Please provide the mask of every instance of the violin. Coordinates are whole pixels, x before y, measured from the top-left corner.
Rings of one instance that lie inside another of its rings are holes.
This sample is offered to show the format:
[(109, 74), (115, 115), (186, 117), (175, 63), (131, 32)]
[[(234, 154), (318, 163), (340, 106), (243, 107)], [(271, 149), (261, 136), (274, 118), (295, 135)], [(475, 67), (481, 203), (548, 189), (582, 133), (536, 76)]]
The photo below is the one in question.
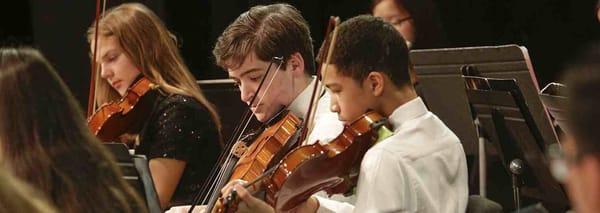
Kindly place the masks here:
[(142, 77), (130, 87), (122, 98), (118, 101), (103, 105), (87, 119), (88, 128), (101, 140), (105, 142), (116, 141), (118, 137), (126, 133), (137, 133), (142, 129), (145, 122), (152, 110), (155, 100), (158, 95), (158, 86), (145, 77)]
[[(242, 180), (250, 182), (261, 183), (255, 180), (259, 180), (266, 176), (264, 174), (268, 168), (274, 167), (283, 157), (286, 153), (294, 147), (300, 135), (301, 120), (291, 112), (286, 110), (279, 113), (277, 122), (265, 129), (254, 141), (247, 149), (241, 157), (232, 172), (229, 181), (236, 180)], [(212, 212), (235, 212), (238, 200), (228, 196), (227, 200), (220, 198), (215, 210)], [(251, 184), (257, 189), (262, 187)]]
[(266, 201), (278, 212), (291, 210), (306, 200), (317, 191), (325, 190), (330, 194), (346, 193), (356, 186), (357, 181), (356, 174), (351, 174), (358, 171), (362, 158), (366, 152), (378, 139), (378, 131), (382, 128), (390, 129), (386, 118), (375, 112), (370, 111), (355, 120), (350, 124), (345, 126), (343, 132), (332, 141), (326, 144), (317, 143), (296, 148), (287, 154), (279, 163), (271, 176), (265, 181), (266, 189)]
[[(135, 82), (126, 92), (124, 96), (118, 101), (103, 105), (98, 110), (94, 111), (96, 101), (95, 92), (98, 74), (97, 70), (98, 68), (97, 64), (99, 21), (104, 12), (103, 8), (101, 14), (101, 0), (97, 0), (96, 5), (95, 26), (92, 62), (91, 66), (90, 85), (87, 114), (88, 116), (87, 124), (92, 133), (104, 142), (108, 142), (117, 141), (120, 136), (126, 133), (138, 133), (141, 129), (152, 109), (154, 101), (157, 96), (157, 90), (158, 86), (142, 75)], [(107, 0), (103, 0), (103, 5), (106, 6)]]
[[(279, 164), (273, 166), (261, 167), (260, 173), (255, 173), (252, 175), (253, 179), (245, 178), (236, 178), (249, 182), (243, 186), (247, 188), (252, 186), (255, 189), (252, 191), (260, 191), (256, 188), (262, 189), (262, 186), (267, 186), (266, 193), (267, 194), (266, 201), (273, 205), (275, 202), (270, 202), (273, 191), (275, 189), (268, 180), (273, 179), (270, 175), (280, 175), (273, 172), (281, 172), (277, 165), (281, 165), (283, 161), (275, 161), (278, 157), (268, 159), (272, 162), (279, 162)], [(327, 65), (331, 57), (332, 47), (335, 42), (336, 27), (339, 23), (339, 18), (335, 17), (330, 17), (325, 38), (331, 39), (331, 42), (327, 39), (323, 42), (323, 46), (328, 48), (322, 48), (321, 52), (324, 52), (328, 54), (319, 54), (321, 58), (317, 58), (317, 61), (323, 62), (317, 72), (317, 80), (322, 80), (321, 73), (326, 73)], [(311, 117), (314, 118), (314, 114), (317, 109), (317, 105), (318, 99), (316, 94), (322, 94), (319, 89), (323, 89), (322, 87), (318, 87), (315, 83), (306, 115), (306, 119), (302, 128), (299, 132), (300, 137), (297, 141), (304, 141), (311, 130), (312, 122)], [(230, 209), (234, 209), (238, 201), (236, 198), (237, 194), (233, 192), (224, 199), (221, 198), (220, 201), (230, 207), (226, 212), (231, 212), (236, 210), (228, 210)], [(285, 154), (289, 156), (288, 151), (290, 150), (283, 149), (279, 151), (278, 155)], [(292, 203), (293, 207), (300, 203)], [(321, 59), (327, 56), (327, 61)], [(333, 36), (329, 37), (332, 32)], [(262, 180), (267, 178), (267, 181)], [(230, 180), (236, 179), (235, 177)], [(266, 168), (270, 168), (267, 171)]]
[[(225, 172), (222, 174), (231, 174), (228, 179), (229, 181), (239, 179), (249, 182), (246, 187), (252, 186), (257, 191), (262, 188), (263, 179), (269, 177), (277, 167), (276, 164), (294, 146), (298, 143), (305, 140), (310, 130), (309, 125), (310, 119), (316, 110), (313, 106), (318, 100), (316, 94), (322, 94), (316, 90), (318, 84), (315, 84), (308, 109), (307, 118), (300, 129), (300, 119), (289, 117), (290, 113), (287, 111), (282, 122), (295, 124), (295, 128), (288, 127), (282, 128), (287, 125), (274, 126), (282, 131), (277, 130), (265, 131), (266, 135), (260, 137), (249, 147), (245, 153), (239, 160), (232, 172), (227, 171), (230, 166), (225, 163), (223, 165)], [(212, 195), (207, 208), (209, 212), (234, 212), (239, 201), (235, 198), (237, 193), (228, 194), (226, 198), (219, 197), (217, 202), (214, 195), (220, 195), (220, 191)], [(325, 37), (331, 33), (334, 28), (339, 22), (339, 18), (331, 16)], [(267, 75), (266, 73), (256, 91), (260, 91)], [(219, 190), (225, 183), (221, 180), (220, 184), (215, 184)], [(275, 57), (274, 59), (278, 58), (280, 67), (282, 62), (283, 57)], [(194, 202), (189, 212), (193, 211), (193, 206), (198, 202)], [(317, 75), (319, 80), (321, 71), (317, 71)], [(249, 103), (254, 103), (255, 95)], [(327, 53), (328, 60), (332, 55)], [(323, 71), (323, 66), (319, 69)], [(270, 69), (270, 63), (267, 73)], [(330, 43), (325, 42), (325, 45)], [(283, 142), (289, 140), (284, 144)]]
[[(241, 155), (234, 155), (235, 149), (232, 148), (229, 142), (227, 150), (231, 149), (227, 154), (221, 156), (219, 161), (222, 167), (216, 176), (213, 171), (210, 178), (215, 180), (209, 188), (208, 185), (203, 186), (203, 191), (212, 187), (214, 191), (209, 196), (207, 208), (209, 212), (235, 212), (237, 207), (237, 200), (231, 199), (223, 199), (220, 195), (220, 191), (214, 189), (219, 189), (226, 183), (238, 179), (249, 181), (261, 179), (267, 176), (263, 173), (269, 168), (273, 168), (276, 163), (280, 161), (283, 156), (297, 144), (302, 124), (302, 120), (287, 110), (280, 110), (276, 115), (263, 125), (264, 129), (258, 136), (254, 136), (251, 142), (240, 141), (241, 133), (236, 144), (242, 143), (246, 148)], [(271, 65), (275, 62), (278, 66), (276, 72), (278, 72), (283, 62), (283, 57), (274, 57), (259, 85), (257, 91), (260, 91), (270, 71)], [(198, 195), (189, 211), (191, 212), (196, 204), (201, 202)], [(246, 125), (239, 125), (237, 127), (246, 126), (249, 121), (243, 122), (247, 118), (243, 118), (241, 124), (246, 123)], [(254, 102), (258, 95), (254, 95), (250, 103)], [(239, 131), (235, 128), (234, 135)], [(259, 98), (259, 103), (263, 98)], [(273, 78), (269, 79), (272, 83)], [(240, 131), (243, 133), (245, 128)], [(268, 90), (269, 86), (265, 88)]]
[[(281, 115), (282, 118), (278, 121), (264, 130), (247, 149), (238, 162), (230, 178), (231, 180), (240, 179), (249, 181), (254, 179), (261, 175), (265, 170), (280, 160), (284, 156), (280, 153), (287, 153), (290, 149), (288, 146), (294, 145), (289, 142), (295, 142), (295, 140), (298, 135), (296, 134), (300, 128), (301, 120), (291, 112), (284, 110)], [(278, 153), (281, 157), (276, 157)]]

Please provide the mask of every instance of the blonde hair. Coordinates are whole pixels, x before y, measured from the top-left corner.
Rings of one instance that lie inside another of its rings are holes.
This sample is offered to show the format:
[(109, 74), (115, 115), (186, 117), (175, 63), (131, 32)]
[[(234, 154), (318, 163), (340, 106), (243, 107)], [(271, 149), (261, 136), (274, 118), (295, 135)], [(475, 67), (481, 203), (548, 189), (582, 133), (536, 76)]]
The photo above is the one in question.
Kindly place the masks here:
[[(221, 126), (220, 119), (216, 110), (212, 104), (206, 99), (192, 74), (184, 63), (182, 58), (178, 50), (176, 38), (168, 30), (156, 14), (144, 5), (137, 3), (126, 3), (113, 8), (105, 12), (99, 21), (99, 35), (104, 37), (115, 36), (128, 57), (129, 57), (136, 67), (140, 69), (144, 76), (154, 83), (158, 84), (163, 91), (172, 94), (177, 94), (191, 96), (201, 103), (210, 113), (220, 133)], [(97, 100), (96, 104), (99, 105), (112, 101), (117, 100), (122, 97), (105, 81), (97, 81)], [(94, 39), (95, 29), (95, 22), (88, 30), (88, 42), (92, 43)]]

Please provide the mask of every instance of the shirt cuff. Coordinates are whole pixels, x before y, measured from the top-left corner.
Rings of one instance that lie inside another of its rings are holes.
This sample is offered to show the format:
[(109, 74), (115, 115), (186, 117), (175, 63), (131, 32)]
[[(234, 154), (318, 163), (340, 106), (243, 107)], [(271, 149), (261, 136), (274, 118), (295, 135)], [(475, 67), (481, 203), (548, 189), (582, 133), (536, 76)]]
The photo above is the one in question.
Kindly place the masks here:
[(353, 212), (354, 208), (354, 206), (348, 203), (342, 202), (337, 201), (320, 196), (316, 195), (318, 196), (314, 196), (317, 200), (319, 204), (319, 208), (317, 209), (317, 213), (348, 213)]

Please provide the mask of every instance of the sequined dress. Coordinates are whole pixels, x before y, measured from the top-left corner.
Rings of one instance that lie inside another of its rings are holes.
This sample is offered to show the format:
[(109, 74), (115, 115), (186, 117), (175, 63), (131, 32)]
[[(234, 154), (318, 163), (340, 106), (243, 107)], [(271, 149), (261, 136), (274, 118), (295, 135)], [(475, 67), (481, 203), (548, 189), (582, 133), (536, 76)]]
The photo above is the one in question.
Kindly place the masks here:
[(195, 99), (189, 96), (177, 95), (164, 95), (160, 94), (155, 103), (154, 109), (140, 135), (140, 144), (136, 149), (136, 154), (143, 154), (150, 160), (156, 158), (168, 158), (186, 161), (187, 163), (181, 178), (174, 194), (171, 200), (171, 205), (180, 205), (191, 204), (194, 196), (201, 188), (203, 183), (208, 177), (212, 168), (217, 161), (221, 148), (219, 144), (219, 140), (218, 131), (209, 111)]

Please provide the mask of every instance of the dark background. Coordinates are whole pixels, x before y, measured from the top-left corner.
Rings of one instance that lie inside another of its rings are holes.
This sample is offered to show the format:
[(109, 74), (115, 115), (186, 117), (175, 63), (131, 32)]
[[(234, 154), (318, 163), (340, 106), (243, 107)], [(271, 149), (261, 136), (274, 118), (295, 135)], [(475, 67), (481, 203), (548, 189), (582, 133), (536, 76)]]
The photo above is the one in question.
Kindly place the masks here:
[[(540, 85), (559, 80), (561, 69), (577, 50), (599, 35), (599, 27), (595, 11), (595, 0), (456, 0), (447, 1), (434, 0), (439, 10), (449, 47), (475, 46), (508, 44), (512, 43), (522, 45), (528, 48)], [(12, 1), (0, 9), (0, 45), (5, 46), (29, 45), (40, 48), (55, 66), (81, 103), (85, 108), (89, 81), (89, 70), (88, 45), (85, 39), (85, 31), (94, 18), (95, 1), (55, 1), (32, 0), (28, 1)], [(227, 74), (214, 66), (211, 51), (215, 40), (225, 27), (241, 13), (253, 5), (271, 3), (276, 1), (207, 0), (187, 1), (146, 0), (142, 2), (155, 11), (166, 23), (170, 30), (177, 35), (181, 43), (181, 49), (187, 64), (198, 79), (208, 79), (225, 78)], [(309, 22), (316, 47), (321, 43), (327, 18), (331, 15), (340, 16), (343, 20), (356, 15), (369, 12), (370, 0), (297, 0), (295, 1), (283, 1), (295, 5)], [(109, 6), (117, 5), (126, 1), (109, 1)]]
[[(561, 70), (578, 51), (600, 34), (600, 25), (597, 20), (595, 8), (596, 0), (433, 0), (437, 5), (449, 47), (457, 47), (514, 44), (525, 46), (528, 50), (540, 85), (555, 81), (560, 81)], [(53, 64), (80, 102), (82, 107), (86, 107), (89, 81), (90, 63), (85, 33), (94, 18), (95, 0), (77, 0), (73, 1), (43, 0), (17, 1), (13, 0), (0, 7), (0, 46), (18, 46), (25, 45), (39, 48)], [(164, 20), (168, 27), (179, 38), (182, 53), (187, 64), (198, 79), (211, 79), (226, 78), (227, 74), (214, 65), (211, 50), (216, 39), (227, 25), (243, 12), (253, 5), (273, 3), (273, 1), (213, 0), (180, 1), (148, 0), (142, 2), (153, 10)], [(339, 16), (344, 20), (356, 15), (369, 13), (370, 0), (296, 0), (287, 2), (297, 7), (310, 24), (315, 47), (320, 46), (329, 15)], [(223, 106), (234, 106), (227, 100), (211, 100)], [(128, 1), (109, 0), (109, 7)], [(510, 198), (510, 187), (498, 186), (507, 190), (502, 197)], [(499, 201), (506, 207), (511, 205), (511, 200)], [(492, 170), (502, 176), (502, 170)]]

